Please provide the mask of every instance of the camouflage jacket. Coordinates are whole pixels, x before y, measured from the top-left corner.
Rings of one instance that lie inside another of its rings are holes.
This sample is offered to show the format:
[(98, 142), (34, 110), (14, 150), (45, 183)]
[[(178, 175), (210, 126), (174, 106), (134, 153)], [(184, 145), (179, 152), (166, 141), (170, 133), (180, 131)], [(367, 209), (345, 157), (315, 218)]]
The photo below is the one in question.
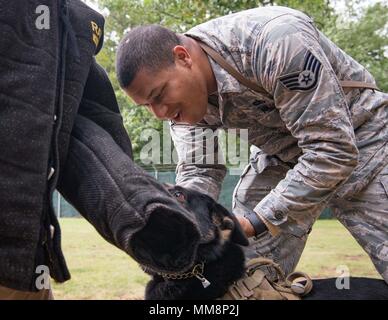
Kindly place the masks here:
[(171, 132), (179, 156), (177, 183), (204, 191), (217, 198), (225, 172), (225, 166), (218, 164), (209, 165), (201, 161), (206, 158), (206, 153), (196, 158), (195, 164), (187, 161), (196, 151), (203, 148), (199, 140), (194, 141), (196, 128), (247, 128), (249, 143), (260, 148), (262, 152), (292, 165), (286, 177), (256, 206), (255, 211), (275, 225), (282, 225), (291, 213), (298, 215), (313, 211), (319, 213), (324, 208), (331, 197), (350, 197), (364, 187), (388, 161), (387, 136), (387, 118), (388, 94), (368, 89), (342, 89), (338, 80), (375, 82), (371, 74), (361, 65), (344, 52), (316, 29), (311, 18), (298, 11), (282, 7), (264, 7), (245, 11), (218, 18), (195, 27), (185, 34), (200, 40), (216, 50), (235, 68), (247, 78), (264, 88), (268, 95), (264, 96), (245, 87), (209, 57), (218, 87), (218, 108), (210, 103), (205, 118), (195, 126), (190, 126), (171, 123)]

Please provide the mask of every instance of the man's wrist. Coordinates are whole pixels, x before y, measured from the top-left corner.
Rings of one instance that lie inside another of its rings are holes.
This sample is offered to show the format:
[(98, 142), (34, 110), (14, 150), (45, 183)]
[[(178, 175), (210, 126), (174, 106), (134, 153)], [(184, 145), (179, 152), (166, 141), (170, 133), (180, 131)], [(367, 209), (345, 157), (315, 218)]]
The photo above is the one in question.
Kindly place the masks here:
[(268, 229), (266, 225), (258, 216), (256, 212), (252, 211), (245, 214), (245, 218), (250, 222), (252, 226), (255, 231), (255, 236), (258, 236), (263, 233), (267, 231)]

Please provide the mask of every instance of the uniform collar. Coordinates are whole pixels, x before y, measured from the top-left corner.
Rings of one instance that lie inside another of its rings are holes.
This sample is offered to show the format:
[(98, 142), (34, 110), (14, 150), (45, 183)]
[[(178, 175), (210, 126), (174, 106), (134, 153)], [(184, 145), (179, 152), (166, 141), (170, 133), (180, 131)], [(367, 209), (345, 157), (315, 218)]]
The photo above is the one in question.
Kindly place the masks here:
[(218, 106), (220, 119), (222, 120), (224, 116), (224, 105), (226, 100), (232, 95), (237, 94), (241, 92), (241, 87), (239, 82), (224, 69), (219, 65), (209, 56), (209, 60), (216, 80), (217, 85), (218, 99)]
[[(224, 94), (237, 93), (241, 92), (241, 87), (239, 82), (225, 70), (219, 65), (209, 56), (208, 57), (216, 80), (218, 95), (221, 96)], [(222, 56), (222, 53), (216, 45), (205, 38), (199, 36), (199, 35), (188, 32), (184, 35), (203, 42), (207, 44), (211, 47), (217, 50)]]
[(224, 69), (219, 65), (210, 57), (209, 56), (209, 60), (216, 80), (217, 86), (218, 95), (221, 96), (224, 94), (238, 93), (241, 92), (241, 86), (239, 82)]

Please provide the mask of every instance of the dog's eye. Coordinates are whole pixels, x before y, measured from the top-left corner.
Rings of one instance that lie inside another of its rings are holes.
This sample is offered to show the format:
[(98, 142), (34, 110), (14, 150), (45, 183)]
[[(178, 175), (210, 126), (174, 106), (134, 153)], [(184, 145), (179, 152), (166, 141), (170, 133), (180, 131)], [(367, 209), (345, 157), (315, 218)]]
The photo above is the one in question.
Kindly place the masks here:
[(177, 192), (174, 192), (174, 196), (176, 197), (178, 201), (184, 202), (185, 201), (185, 197), (183, 193), (179, 191), (175, 191)]

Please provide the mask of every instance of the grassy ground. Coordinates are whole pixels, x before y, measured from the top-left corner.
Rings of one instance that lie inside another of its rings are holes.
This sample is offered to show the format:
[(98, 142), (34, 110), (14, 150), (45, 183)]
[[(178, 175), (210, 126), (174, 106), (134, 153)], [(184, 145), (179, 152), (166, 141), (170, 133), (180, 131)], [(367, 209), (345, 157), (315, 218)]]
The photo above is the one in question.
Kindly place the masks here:
[[(138, 299), (142, 298), (145, 284), (149, 279), (131, 258), (102, 239), (93, 228), (83, 219), (67, 218), (61, 220), (63, 236), (63, 249), (73, 278), (64, 284), (53, 284), (55, 299)], [(313, 277), (334, 277), (339, 275), (336, 271), (338, 265), (345, 265), (349, 268), (351, 276), (358, 276), (379, 277), (368, 257), (342, 225), (334, 220), (319, 220), (314, 227), (297, 269), (308, 273)]]

